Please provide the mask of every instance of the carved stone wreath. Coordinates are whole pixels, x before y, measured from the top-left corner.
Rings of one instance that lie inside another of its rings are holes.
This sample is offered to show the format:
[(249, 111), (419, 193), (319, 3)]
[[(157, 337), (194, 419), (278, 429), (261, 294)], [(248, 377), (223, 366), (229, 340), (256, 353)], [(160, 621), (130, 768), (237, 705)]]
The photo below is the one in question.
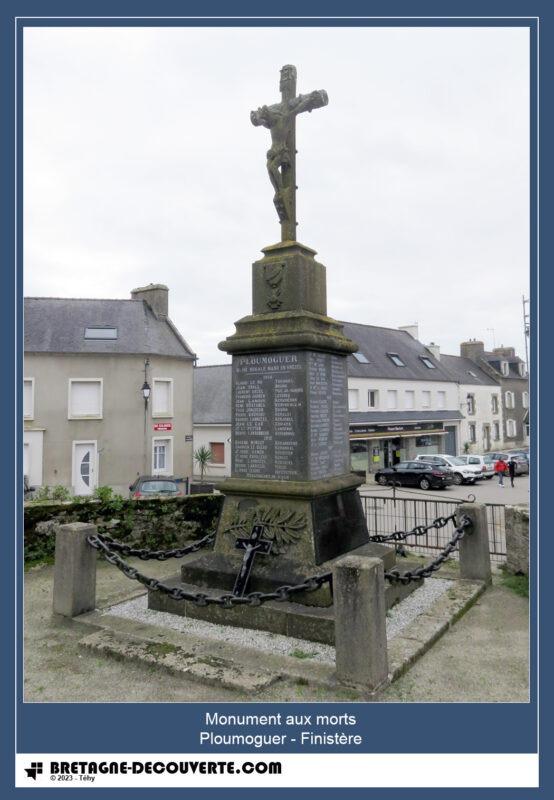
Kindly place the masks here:
[(292, 511), (285, 508), (280, 508), (273, 506), (257, 506), (242, 512), (237, 508), (233, 518), (225, 533), (232, 535), (237, 538), (250, 536), (254, 525), (260, 525), (264, 526), (263, 538), (271, 540), (273, 544), (271, 550), (271, 555), (279, 555), (284, 553), (288, 547), (297, 543), (306, 527), (306, 514), (299, 511)]

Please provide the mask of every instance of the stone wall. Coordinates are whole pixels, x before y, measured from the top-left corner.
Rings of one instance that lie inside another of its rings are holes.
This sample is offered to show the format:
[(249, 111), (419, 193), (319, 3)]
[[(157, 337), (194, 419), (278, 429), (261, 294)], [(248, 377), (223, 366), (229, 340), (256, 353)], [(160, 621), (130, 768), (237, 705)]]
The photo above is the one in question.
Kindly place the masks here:
[(506, 506), (505, 511), (505, 521), (507, 556), (507, 561), (506, 565), (509, 573), (529, 575), (529, 509), (527, 505), (517, 505), (515, 506)]
[(215, 529), (220, 513), (223, 499), (222, 495), (194, 495), (185, 497), (138, 500), (115, 498), (107, 502), (94, 501), (70, 503), (27, 503), (24, 509), (24, 557), (26, 566), (52, 560), (54, 552), (55, 534), (59, 525), (70, 522), (89, 522), (98, 526), (99, 530), (108, 533), (117, 540), (131, 542), (138, 547), (168, 549), (202, 537)]

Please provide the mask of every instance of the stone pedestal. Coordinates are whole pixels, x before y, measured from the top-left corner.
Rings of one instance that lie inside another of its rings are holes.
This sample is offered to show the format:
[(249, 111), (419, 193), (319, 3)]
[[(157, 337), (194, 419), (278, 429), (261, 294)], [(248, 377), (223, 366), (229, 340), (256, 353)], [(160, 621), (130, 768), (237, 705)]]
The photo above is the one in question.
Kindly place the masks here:
[[(344, 335), (340, 324), (326, 316), (325, 266), (315, 261), (315, 251), (290, 240), (264, 249), (264, 257), (253, 265), (253, 314), (236, 322), (236, 333), (220, 344), (221, 349), (233, 355), (232, 476), (219, 486), (225, 498), (213, 553), (205, 554), (183, 568), (183, 581), (231, 590), (245, 552), (235, 547), (237, 539), (249, 538), (254, 525), (263, 525), (263, 538), (271, 541), (271, 553), (255, 555), (248, 591), (270, 591), (280, 585), (301, 583), (309, 576), (323, 571), (324, 564), (369, 542), (367, 528), (357, 487), (364, 481), (350, 471), (346, 357), (358, 347)], [(297, 600), (323, 606), (331, 602), (328, 586)]]

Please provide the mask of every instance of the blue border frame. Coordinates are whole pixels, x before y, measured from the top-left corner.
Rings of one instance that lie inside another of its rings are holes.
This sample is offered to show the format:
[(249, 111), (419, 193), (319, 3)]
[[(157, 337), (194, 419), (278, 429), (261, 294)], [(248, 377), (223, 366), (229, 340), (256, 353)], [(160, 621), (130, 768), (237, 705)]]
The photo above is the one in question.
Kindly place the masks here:
[[(69, 2), (49, 2), (47, 11), (40, 2), (20, 3), (2, 12), (2, 83), (7, 110), (13, 110), (14, 44), (14, 16), (39, 16), (18, 22), (18, 42), (26, 25), (157, 25), (287, 25), (456, 26), (527, 26), (531, 32), (531, 310), (533, 325), (531, 340), (533, 420), (538, 420), (538, 332), (545, 333), (538, 316), (540, 295), (549, 290), (550, 276), (537, 273), (538, 244), (534, 234), (538, 226), (536, 168), (538, 163), (536, 118), (538, 82), (534, 67), (538, 56), (537, 23), (529, 14), (540, 15), (544, 31), (546, 19), (553, 20), (547, 3), (502, 2), (456, 3), (459, 17), (428, 18), (455, 10), (440, 2), (418, 2), (416, 11), (412, 2), (351, 3), (339, 10), (344, 15), (388, 15), (380, 19), (313, 19), (309, 15), (333, 14), (333, 4), (301, 5), (304, 18), (215, 19), (216, 15), (238, 14), (237, 7), (215, 2), (208, 16), (192, 20), (152, 19), (116, 19), (112, 14), (194, 15), (192, 3), (163, 2), (155, 5), (144, 2), (89, 3), (88, 17), (76, 11)], [(333, 713), (352, 712), (365, 719), (358, 731), (367, 737), (367, 752), (537, 752), (536, 718), (538, 694), (535, 665), (538, 582), (532, 579), (531, 628), (532, 679), (530, 704), (369, 704), (365, 705), (333, 704)], [(81, 752), (107, 751), (148, 752), (197, 751), (196, 733), (206, 709), (237, 712), (237, 704), (86, 704), (22, 704), (18, 697), (18, 752), (75, 751), (75, 731), (79, 729), (78, 748)], [(22, 305), (20, 298), (14, 309), (13, 297), (21, 298), (22, 272), (20, 243), (18, 249), (19, 262), (16, 277), (11, 268), (15, 258), (13, 184), (2, 186), (5, 234), (9, 246), (3, 296), (5, 308), (0, 320), (5, 342), (14, 340), (14, 323), (19, 333), (12, 361), (17, 385), (22, 385), (21, 340)], [(7, 573), (0, 585), (5, 608), (12, 609), (14, 541), (19, 563), (22, 557), (22, 535), (10, 540), (10, 554), (3, 562)], [(2, 485), (15, 487), (8, 503), (15, 522), (21, 522), (21, 487), (14, 484), (14, 472), (2, 463)], [(13, 440), (21, 453), (21, 410), (10, 395), (2, 397), (5, 417), (16, 420), (15, 437), (7, 434), (11, 453)], [(2, 155), (5, 175), (13, 175), (14, 128), (4, 128)], [(4, 785), (11, 786), (13, 771), (13, 739), (10, 727), (2, 751)], [(12, 693), (15, 665), (7, 659), (2, 689), (7, 693), (11, 724), (13, 720)], [(369, 795), (379, 790), (306, 790), (305, 796)], [(318, 712), (324, 704), (273, 704), (270, 711)], [(252, 789), (205, 790), (201, 797), (241, 797)], [(543, 43), (540, 54), (541, 82), (551, 66), (550, 44)], [(260, 14), (260, 4), (240, 2), (241, 15)], [(299, 14), (299, 5), (287, 2), (282, 5), (282, 14)], [(17, 631), (17, 668), (21, 676), (21, 631)], [(488, 790), (499, 796), (527, 796), (512, 790)], [(552, 123), (544, 112), (541, 116), (542, 139)], [(549, 555), (549, 541), (541, 541), (541, 564)], [(542, 152), (541, 171), (551, 168), (549, 153)], [(21, 158), (17, 170), (19, 209), (21, 213)], [(17, 214), (17, 242), (22, 242), (22, 213)], [(535, 456), (538, 452), (537, 423), (531, 427)], [(279, 790), (254, 790), (257, 796), (278, 796)], [(537, 575), (537, 545), (532, 548), (533, 577)], [(462, 797), (470, 790), (432, 790)], [(546, 180), (541, 185), (541, 211), (544, 216)], [(390, 797), (404, 796), (409, 790), (385, 790)], [(551, 431), (541, 429), (541, 440), (548, 445)], [(543, 613), (547, 606), (546, 589), (540, 591)], [(264, 704), (248, 704), (248, 711), (255, 714)], [(18, 129), (21, 133), (21, 95), (17, 110)], [(430, 790), (410, 790), (416, 796), (427, 797)], [(541, 785), (548, 775), (548, 764), (542, 766)], [(550, 689), (542, 684), (542, 698), (549, 699)], [(18, 69), (21, 76), (22, 48), (18, 47)], [(536, 510), (536, 480), (531, 499)], [(541, 731), (548, 722), (546, 714), (542, 713)], [(155, 747), (148, 733), (155, 729)], [(20, 581), (18, 601), (20, 609), (22, 586)], [(72, 19), (51, 19), (65, 14)], [(21, 466), (18, 454), (16, 476)], [(86, 714), (86, 729), (81, 723)], [(229, 753), (241, 750), (228, 748)]]

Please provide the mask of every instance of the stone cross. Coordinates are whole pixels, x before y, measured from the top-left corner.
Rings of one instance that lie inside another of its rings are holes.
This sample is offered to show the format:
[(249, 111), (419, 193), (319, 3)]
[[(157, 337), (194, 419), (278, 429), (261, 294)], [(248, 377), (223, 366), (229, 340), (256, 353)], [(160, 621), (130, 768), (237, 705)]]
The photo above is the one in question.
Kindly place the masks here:
[(275, 193), (273, 201), (281, 223), (281, 241), (296, 241), (296, 165), (295, 126), (297, 114), (328, 105), (328, 96), (325, 90), (316, 90), (306, 95), (296, 95), (296, 67), (286, 64), (281, 70), (280, 89), (282, 98), (281, 102), (270, 106), (265, 105), (252, 112), (250, 116), (252, 124), (269, 128), (271, 135), (272, 145), (267, 154), (267, 170)]
[(255, 555), (259, 553), (264, 554), (269, 554), (272, 545), (272, 541), (261, 538), (263, 533), (264, 525), (254, 525), (251, 534), (250, 538), (237, 538), (235, 545), (235, 549), (244, 549), (245, 551), (241, 568), (237, 576), (233, 590), (233, 595), (243, 597), (249, 579), (254, 560)]

